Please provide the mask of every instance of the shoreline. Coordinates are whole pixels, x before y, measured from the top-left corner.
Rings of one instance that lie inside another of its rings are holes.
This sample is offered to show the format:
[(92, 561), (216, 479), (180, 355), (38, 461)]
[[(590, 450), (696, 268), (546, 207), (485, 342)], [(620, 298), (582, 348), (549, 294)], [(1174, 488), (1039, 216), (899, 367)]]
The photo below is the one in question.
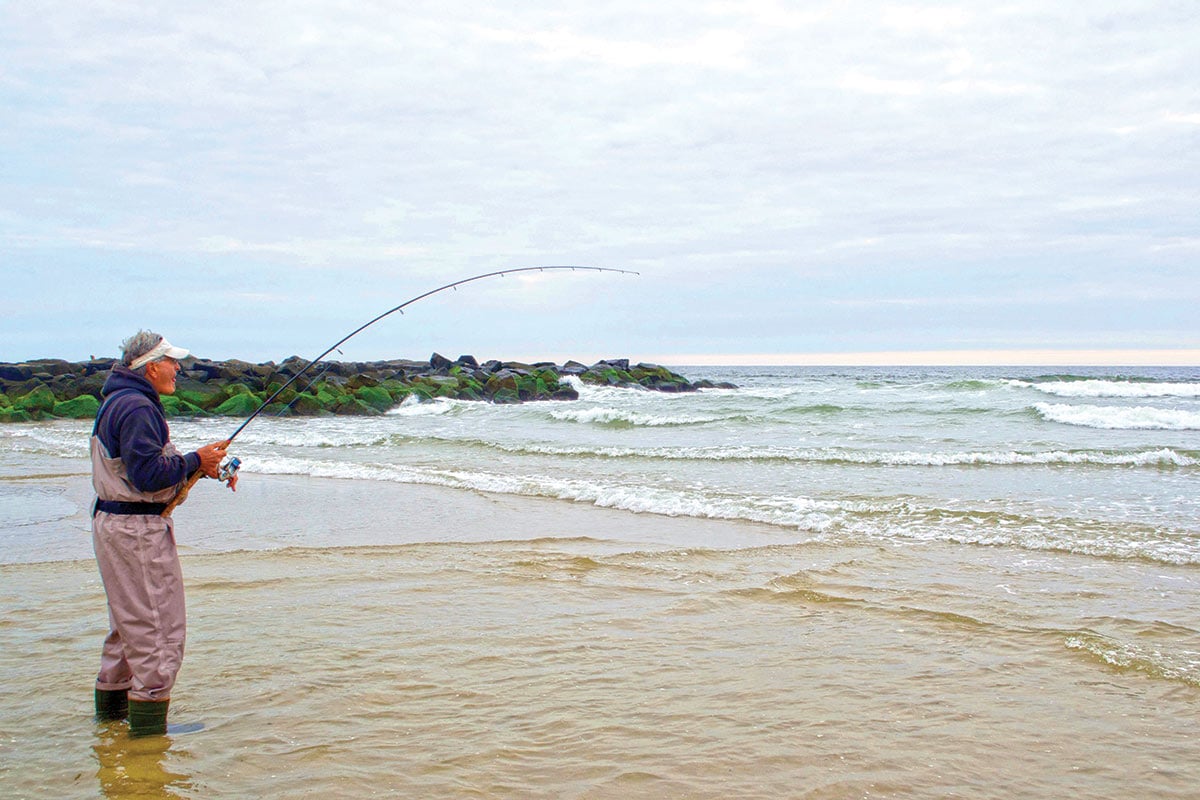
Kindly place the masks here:
[[(505, 494), (427, 484), (243, 472), (238, 491), (232, 493), (214, 482), (204, 481), (174, 513), (180, 557), (301, 547), (323, 548), (575, 538), (595, 529), (606, 533), (596, 541), (653, 548), (686, 547), (740, 548), (797, 540), (799, 533), (763, 523), (632, 512), (561, 499)], [(0, 531), (0, 541), (7, 540), (2, 565), (92, 560), (89, 512), (93, 495), (88, 472), (67, 474), (4, 477), (5, 489), (22, 484), (43, 497), (51, 496), (71, 505), (71, 512)], [(10, 560), (21, 541), (41, 538), (44, 557)], [(360, 509), (372, 508), (372, 518), (365, 518)]]

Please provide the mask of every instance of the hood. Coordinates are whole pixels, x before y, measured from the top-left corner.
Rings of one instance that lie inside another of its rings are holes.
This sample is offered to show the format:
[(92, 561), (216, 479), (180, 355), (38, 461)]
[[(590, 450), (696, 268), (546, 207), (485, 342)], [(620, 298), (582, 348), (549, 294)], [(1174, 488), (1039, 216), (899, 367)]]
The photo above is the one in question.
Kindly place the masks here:
[(143, 377), (135, 373), (126, 367), (119, 365), (112, 369), (101, 391), (102, 396), (106, 398), (117, 391), (131, 389), (145, 395), (153, 400), (156, 404), (162, 406), (157, 392), (151, 384)]

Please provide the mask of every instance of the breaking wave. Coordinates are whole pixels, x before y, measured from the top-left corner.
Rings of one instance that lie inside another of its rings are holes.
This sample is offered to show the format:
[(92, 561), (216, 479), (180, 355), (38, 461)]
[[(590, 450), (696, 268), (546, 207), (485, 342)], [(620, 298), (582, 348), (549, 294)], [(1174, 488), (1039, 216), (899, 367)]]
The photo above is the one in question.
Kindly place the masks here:
[(1144, 406), (1125, 407), (1094, 405), (1078, 405), (1047, 403), (1038, 403), (1033, 406), (1033, 410), (1046, 421), (1091, 428), (1117, 430), (1200, 430), (1200, 412)]
[(1011, 385), (1024, 388), (1030, 388), (1049, 395), (1070, 398), (1164, 398), (1168, 397), (1191, 398), (1200, 398), (1200, 383), (1186, 382), (1122, 381), (1091, 379), (1081, 380), (1044, 382), (1010, 381)]
[(973, 509), (958, 509), (926, 506), (906, 497), (830, 499), (785, 495), (752, 495), (724, 492), (711, 488), (681, 488), (535, 475), (504, 474), (480, 470), (267, 457), (244, 465), (243, 471), (431, 485), (485, 492), (557, 499), (637, 513), (750, 522), (805, 532), (814, 542), (842, 538), (873, 541), (901, 539), (913, 541), (1016, 547), (1029, 550), (1067, 552), (1119, 559), (1144, 559), (1173, 564), (1193, 564), (1200, 560), (1189, 544), (1190, 532), (1121, 523), (1088, 522)]

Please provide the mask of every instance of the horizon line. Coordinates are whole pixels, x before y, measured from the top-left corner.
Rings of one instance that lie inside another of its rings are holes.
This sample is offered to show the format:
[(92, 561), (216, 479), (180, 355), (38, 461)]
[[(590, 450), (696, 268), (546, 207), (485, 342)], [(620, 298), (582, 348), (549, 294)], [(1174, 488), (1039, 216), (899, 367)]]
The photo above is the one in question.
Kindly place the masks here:
[(653, 354), (644, 359), (657, 363), (685, 366), (1007, 366), (1188, 367), (1200, 367), (1200, 349), (1098, 349), (1076, 350), (1042, 349), (1003, 349), (990, 350), (871, 351), (830, 353), (686, 354)]
[[(1081, 367), (1200, 367), (1200, 348), (1154, 349), (1010, 349), (991, 350), (929, 350), (775, 353), (650, 353), (634, 356), (592, 353), (578, 354), (539, 354), (535, 357), (505, 359), (531, 363), (548, 362), (563, 364), (571, 360), (589, 363), (616, 358), (627, 358), (631, 361), (676, 366), (832, 366), (858, 366), (871, 367), (910, 366)], [(58, 359), (43, 356), (2, 363), (18, 364), (33, 361)], [(215, 361), (235, 359), (248, 360), (254, 357), (224, 357), (202, 356)], [(360, 356), (346, 359), (356, 361), (383, 360), (379, 358)]]

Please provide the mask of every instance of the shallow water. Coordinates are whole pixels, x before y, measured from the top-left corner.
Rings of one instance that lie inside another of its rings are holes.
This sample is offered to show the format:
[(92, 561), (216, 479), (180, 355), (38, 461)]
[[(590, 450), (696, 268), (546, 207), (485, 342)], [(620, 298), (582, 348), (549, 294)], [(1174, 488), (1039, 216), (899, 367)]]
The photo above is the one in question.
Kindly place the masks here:
[(7, 685), (38, 687), (6, 698), (0, 791), (5, 797), (419, 796), (442, 797), (1193, 797), (1200, 774), (1197, 587), (1193, 569), (1145, 562), (1098, 563), (1084, 556), (933, 543), (852, 546), (790, 541), (770, 526), (631, 515), (581, 506), (417, 487), (365, 487), (362, 482), (266, 478), (233, 502), (208, 485), (177, 517), (182, 532), (252, 513), (290, 525), (286, 497), (307, 496), (323, 509), (308, 519), (328, 537), (393, 518), (395, 538), (420, 537), (430, 519), (464, 530), (470, 520), (487, 529), (476, 541), (434, 541), (188, 554), (184, 559), (189, 595), (189, 650), (173, 702), (173, 720), (205, 722), (203, 732), (174, 738), (167, 749), (128, 740), (122, 726), (90, 723), (90, 685), (104, 624), (102, 588), (88, 560), (0, 566), (0, 663)]
[[(1194, 798), (1200, 781), (1200, 525), (1197, 521), (1196, 431), (1190, 428), (1094, 428), (1049, 420), (1028, 409), (1048, 392), (1000, 382), (865, 380), (871, 411), (829, 411), (852, 407), (843, 378), (798, 388), (768, 376), (742, 375), (748, 395), (666, 398), (605, 390), (578, 403), (511, 409), (434, 406), (372, 420), (270, 421), (247, 443), (242, 486), (234, 495), (204, 483), (176, 515), (189, 597), (189, 641), (171, 719), (205, 723), (200, 733), (149, 742), (129, 740), (122, 724), (91, 723), (91, 684), (105, 627), (103, 591), (91, 559), (86, 509), (91, 496), (78, 423), (6, 427), (0, 435), (0, 677), (7, 688), (0, 714), (0, 797), (421, 797)], [(1191, 413), (1194, 382), (1075, 379), (1049, 382), (1069, 405), (1110, 404), (1107, 420), (1172, 420), (1138, 408)], [(784, 424), (752, 422), (755, 433), (684, 419), (724, 411), (741, 416), (785, 396)], [(203, 439), (218, 422), (180, 423), (178, 436)], [(941, 396), (965, 408), (966, 391), (983, 411), (943, 413)], [(612, 424), (604, 407), (641, 422)]]

